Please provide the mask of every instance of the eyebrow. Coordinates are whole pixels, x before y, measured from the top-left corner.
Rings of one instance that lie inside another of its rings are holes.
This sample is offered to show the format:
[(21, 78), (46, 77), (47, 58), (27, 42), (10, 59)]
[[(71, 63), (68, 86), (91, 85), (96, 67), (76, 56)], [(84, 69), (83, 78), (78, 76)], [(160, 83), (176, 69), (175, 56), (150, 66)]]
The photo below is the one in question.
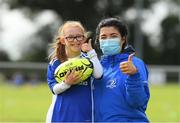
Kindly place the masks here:
[(65, 35), (65, 37), (74, 36), (72, 37), (77, 36), (85, 36), (82, 34), (74, 34), (76, 35), (72, 34), (68, 34), (70, 35)]
[(112, 33), (109, 35), (120, 35), (117, 33)]
[[(120, 35), (117, 33), (110, 33), (110, 35)], [(102, 36), (106, 36), (106, 34), (101, 34), (103, 35), (99, 35)]]

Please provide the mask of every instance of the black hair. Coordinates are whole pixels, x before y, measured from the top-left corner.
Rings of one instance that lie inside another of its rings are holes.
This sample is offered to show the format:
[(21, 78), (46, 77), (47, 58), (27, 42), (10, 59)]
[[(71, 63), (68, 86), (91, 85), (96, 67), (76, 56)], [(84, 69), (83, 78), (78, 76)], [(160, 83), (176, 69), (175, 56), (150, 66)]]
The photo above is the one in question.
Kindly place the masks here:
[(99, 40), (98, 42), (99, 38), (100, 30), (102, 27), (111, 27), (111, 26), (117, 29), (123, 38), (124, 36), (125, 38), (125, 42), (122, 47), (122, 53), (124, 49), (127, 45), (129, 43), (127, 42), (128, 30), (127, 25), (126, 27), (125, 23), (121, 22), (123, 21), (121, 20), (117, 17), (110, 17), (108, 18), (102, 19), (99, 23), (96, 29), (96, 38), (95, 42), (98, 47), (99, 47)]

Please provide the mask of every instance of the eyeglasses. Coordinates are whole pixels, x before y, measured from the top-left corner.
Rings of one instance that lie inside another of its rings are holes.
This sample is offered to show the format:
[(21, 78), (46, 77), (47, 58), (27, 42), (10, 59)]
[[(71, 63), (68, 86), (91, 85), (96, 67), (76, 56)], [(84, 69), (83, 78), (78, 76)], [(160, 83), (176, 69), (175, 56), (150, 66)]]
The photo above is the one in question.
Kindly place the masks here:
[(78, 41), (83, 41), (85, 37), (83, 36), (85, 35), (79, 35), (75, 36), (71, 36), (65, 37), (66, 40), (70, 42), (74, 41), (76, 39)]

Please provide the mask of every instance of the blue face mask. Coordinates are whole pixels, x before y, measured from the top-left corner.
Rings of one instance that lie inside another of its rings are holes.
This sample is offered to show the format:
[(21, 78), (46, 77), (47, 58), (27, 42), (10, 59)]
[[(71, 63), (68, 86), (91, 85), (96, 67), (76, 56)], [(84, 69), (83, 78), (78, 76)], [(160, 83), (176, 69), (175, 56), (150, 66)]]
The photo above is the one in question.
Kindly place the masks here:
[(100, 48), (102, 51), (104, 55), (113, 55), (117, 54), (121, 52), (121, 42), (119, 38), (112, 38), (108, 39), (102, 39), (98, 42), (100, 42)]

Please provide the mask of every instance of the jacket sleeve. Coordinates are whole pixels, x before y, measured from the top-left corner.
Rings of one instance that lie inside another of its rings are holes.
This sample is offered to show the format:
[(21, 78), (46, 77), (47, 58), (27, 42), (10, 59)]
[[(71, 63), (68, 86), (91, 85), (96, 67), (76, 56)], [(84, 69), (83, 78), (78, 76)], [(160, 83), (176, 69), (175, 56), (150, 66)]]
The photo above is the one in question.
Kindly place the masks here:
[(55, 84), (57, 84), (57, 83), (54, 77), (54, 72), (57, 67), (60, 63), (56, 60), (57, 61), (51, 61), (48, 66), (47, 71), (47, 79), (48, 85), (53, 94), (54, 94), (53, 90), (53, 86), (54, 88)]
[(137, 67), (138, 71), (137, 73), (133, 75), (129, 75), (126, 80), (125, 83), (126, 95), (126, 99), (129, 105), (130, 105), (135, 108), (141, 107), (146, 108), (150, 95), (149, 91), (148, 82), (148, 71), (146, 66), (143, 61), (139, 60), (141, 59), (133, 58), (133, 62), (136, 67)]
[(94, 68), (93, 73), (94, 78), (98, 79), (102, 77), (103, 73), (103, 68), (97, 56), (97, 54), (95, 50), (93, 50), (95, 49), (91, 50), (88, 52), (87, 53), (88, 56), (90, 60), (93, 64), (93, 70)]

